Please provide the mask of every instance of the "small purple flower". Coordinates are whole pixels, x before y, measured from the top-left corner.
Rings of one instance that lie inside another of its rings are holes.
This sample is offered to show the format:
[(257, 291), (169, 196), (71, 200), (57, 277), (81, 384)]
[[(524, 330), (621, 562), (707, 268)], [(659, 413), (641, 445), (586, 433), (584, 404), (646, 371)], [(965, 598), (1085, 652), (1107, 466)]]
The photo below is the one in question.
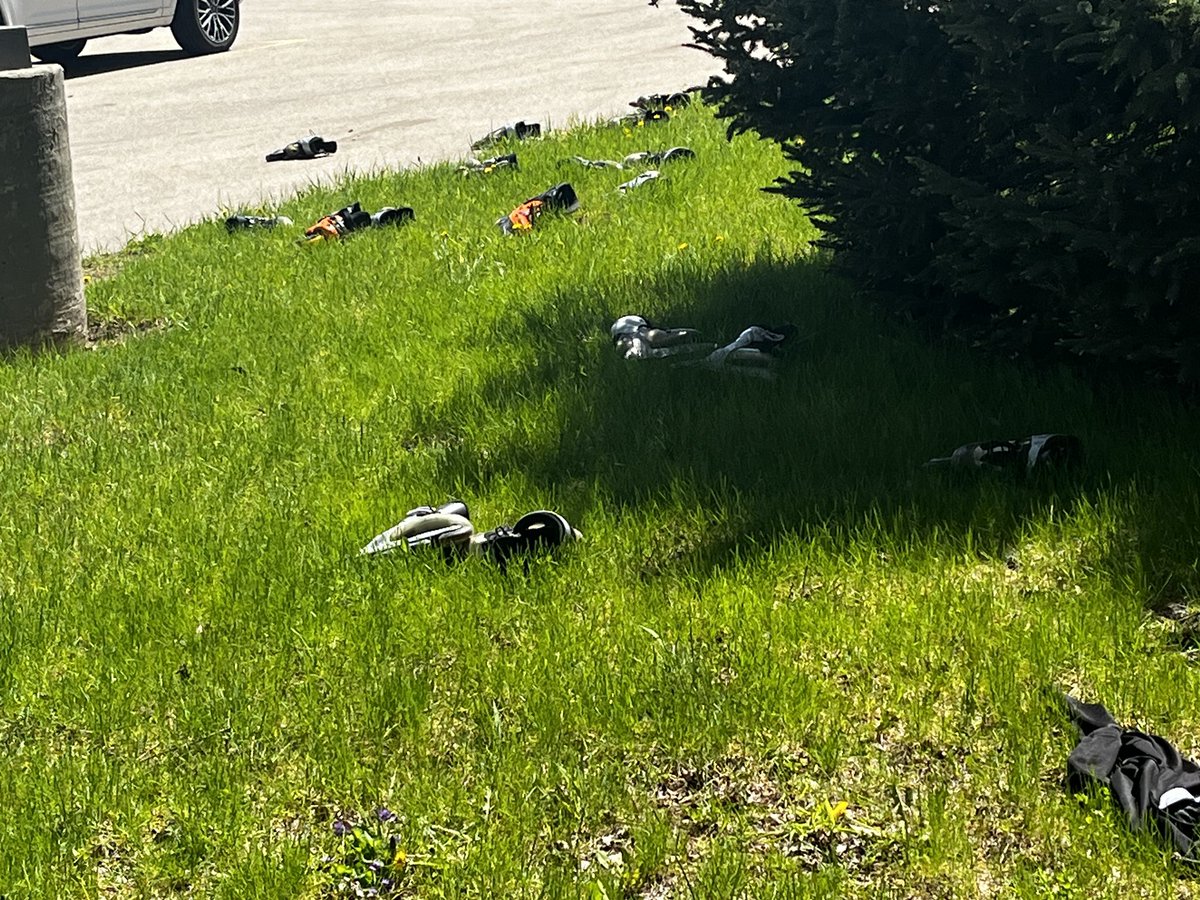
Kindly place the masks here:
[(352, 826), (346, 820), (338, 819), (333, 822), (332, 827), (335, 834), (340, 837), (343, 837), (352, 830)]
[(386, 807), (381, 807), (375, 810), (375, 814), (380, 822), (386, 822), (394, 820), (397, 815)]
[(376, 858), (367, 862), (367, 867), (373, 872), (380, 872), (384, 867), (384, 863)]

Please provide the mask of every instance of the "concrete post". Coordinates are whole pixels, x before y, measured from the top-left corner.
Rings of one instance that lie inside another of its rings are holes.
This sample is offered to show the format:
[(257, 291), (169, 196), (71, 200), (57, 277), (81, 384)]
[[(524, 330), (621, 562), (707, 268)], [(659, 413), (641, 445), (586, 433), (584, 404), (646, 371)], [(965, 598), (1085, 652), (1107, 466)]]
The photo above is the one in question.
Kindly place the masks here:
[(87, 330), (67, 124), (63, 74), (61, 67), (55, 65), (0, 71), (0, 347), (80, 342)]

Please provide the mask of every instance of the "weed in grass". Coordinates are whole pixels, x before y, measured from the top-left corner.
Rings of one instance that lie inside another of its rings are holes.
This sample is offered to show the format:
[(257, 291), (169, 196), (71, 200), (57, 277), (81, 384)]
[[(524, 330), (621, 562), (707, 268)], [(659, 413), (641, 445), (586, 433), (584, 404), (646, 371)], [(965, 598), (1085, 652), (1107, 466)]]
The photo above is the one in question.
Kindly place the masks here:
[(85, 286), (97, 281), (113, 277), (128, 263), (134, 260), (151, 255), (164, 244), (165, 236), (158, 234), (148, 234), (128, 242), (121, 250), (93, 254), (82, 259), (82, 268)]
[(93, 349), (105, 345), (122, 342), (128, 337), (162, 330), (171, 324), (164, 318), (149, 319), (135, 322), (116, 317), (103, 320), (89, 317), (87, 340), (87, 349)]

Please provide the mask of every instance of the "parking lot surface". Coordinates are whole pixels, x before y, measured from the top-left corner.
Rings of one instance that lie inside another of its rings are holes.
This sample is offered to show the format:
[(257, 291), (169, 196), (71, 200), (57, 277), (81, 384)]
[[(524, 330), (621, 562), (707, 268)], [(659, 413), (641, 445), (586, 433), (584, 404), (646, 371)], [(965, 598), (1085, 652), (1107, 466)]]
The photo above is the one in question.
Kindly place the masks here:
[[(719, 69), (715, 58), (687, 47), (689, 19), (665, 0), (656, 8), (641, 0), (502, 0), (429, 3), (422, 0), (244, 0), (242, 32), (230, 53), (188, 59), (176, 47), (168, 30), (93, 40), (67, 74), (68, 111), (81, 243), (85, 252), (116, 249), (141, 234), (171, 230), (224, 210), (284, 197), (309, 184), (351, 169), (359, 171), (467, 156), (470, 141), (507, 122), (524, 119), (555, 127), (628, 111), (627, 102), (642, 94), (671, 91), (702, 83)], [(339, 142), (338, 153), (318, 161), (265, 163), (264, 154), (312, 132)]]

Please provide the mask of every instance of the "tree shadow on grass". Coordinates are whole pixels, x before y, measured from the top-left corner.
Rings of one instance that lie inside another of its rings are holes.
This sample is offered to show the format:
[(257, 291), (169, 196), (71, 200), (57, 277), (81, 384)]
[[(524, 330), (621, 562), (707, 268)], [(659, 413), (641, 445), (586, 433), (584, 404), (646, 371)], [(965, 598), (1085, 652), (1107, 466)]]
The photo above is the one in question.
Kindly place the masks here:
[[(1200, 616), (1200, 539), (1200, 496), (1194, 488), (1186, 491), (1155, 489), (1147, 478), (1132, 483), (1120, 518), (1122, 526), (1108, 546), (1101, 563), (1110, 580), (1125, 592), (1138, 597), (1146, 608), (1161, 617), (1183, 623), (1187, 630), (1195, 630)], [(1200, 469), (1193, 463), (1190, 481), (1195, 485)], [(1177, 476), (1185, 485), (1189, 475)]]
[[(816, 535), (848, 544), (865, 533), (898, 547), (931, 540), (974, 546), (983, 556), (1007, 556), (1028, 518), (1088, 502), (1136, 470), (1126, 435), (1110, 433), (1113, 418), (1131, 400), (1118, 387), (1116, 399), (1063, 370), (1035, 373), (1015, 364), (971, 353), (968, 348), (929, 342), (853, 299), (848, 286), (829, 275), (819, 259), (758, 262), (699, 275), (669, 270), (644, 287), (645, 309), (613, 308), (601, 285), (562, 291), (534, 308), (507, 315), (484, 341), (527, 347), (527, 353), (433, 415), (453, 415), (452, 408), (482, 404), (499, 420), (517, 423), (532, 405), (552, 409), (556, 428), (550, 437), (515, 424), (510, 435), (484, 449), (468, 437), (441, 458), (441, 479), (478, 495), (494, 480), (516, 472), (582, 522), (600, 502), (610, 515), (649, 505), (675, 516), (681, 505), (700, 512), (686, 523), (663, 521), (661, 544), (648, 548), (642, 571), (654, 575), (676, 567), (705, 571), (769, 546), (783, 535)], [(608, 327), (618, 315), (637, 313), (670, 325), (690, 325), (724, 343), (749, 324), (795, 323), (800, 333), (774, 382), (650, 361), (622, 361), (609, 342)], [(1026, 479), (995, 473), (954, 474), (922, 468), (923, 462), (968, 441), (1046, 432), (1076, 433), (1088, 449), (1088, 461), (1077, 473)]]

